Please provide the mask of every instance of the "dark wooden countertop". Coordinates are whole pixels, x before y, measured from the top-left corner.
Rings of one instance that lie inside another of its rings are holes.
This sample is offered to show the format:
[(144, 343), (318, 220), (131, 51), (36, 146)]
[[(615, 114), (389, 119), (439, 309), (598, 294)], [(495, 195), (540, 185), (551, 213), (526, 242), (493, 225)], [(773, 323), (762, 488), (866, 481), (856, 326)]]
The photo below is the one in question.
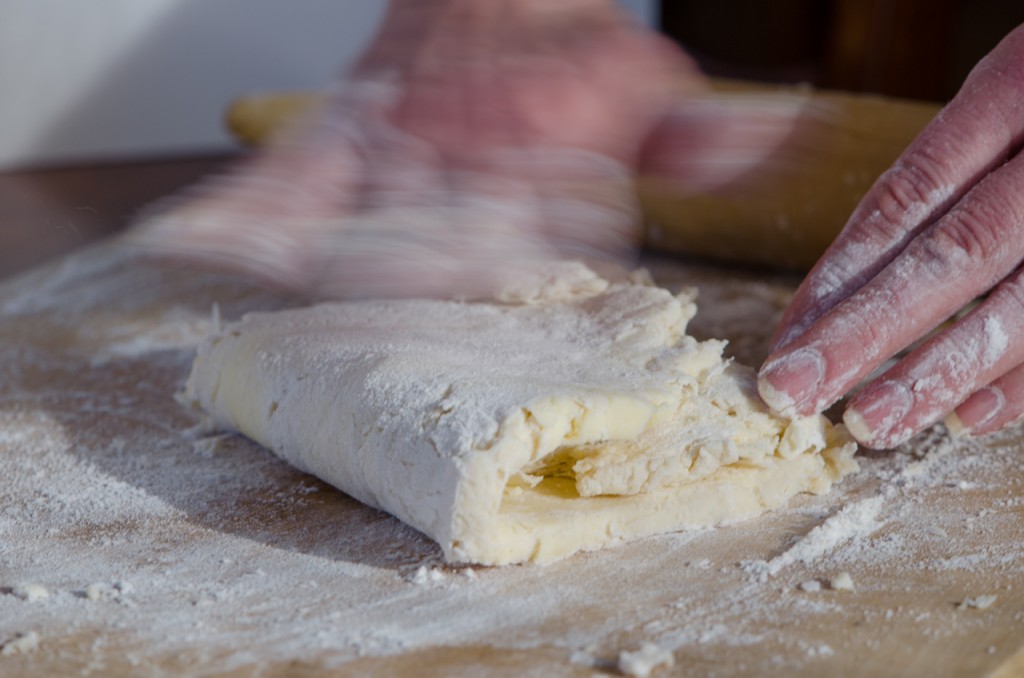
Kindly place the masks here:
[(116, 232), (126, 227), (140, 208), (160, 197), (192, 183), (201, 177), (219, 171), (229, 163), (232, 155), (220, 154), (19, 171), (0, 172), (0, 279), (6, 278), (51, 258)]

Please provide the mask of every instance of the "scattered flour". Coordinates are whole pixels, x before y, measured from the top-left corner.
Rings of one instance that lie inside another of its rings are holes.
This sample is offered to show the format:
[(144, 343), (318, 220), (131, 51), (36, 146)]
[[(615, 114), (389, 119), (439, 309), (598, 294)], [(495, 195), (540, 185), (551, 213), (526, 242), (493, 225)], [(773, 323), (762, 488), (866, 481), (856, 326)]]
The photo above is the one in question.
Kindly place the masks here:
[[(166, 663), (216, 673), (269, 673), (296, 660), (343, 673), (347, 663), (444, 648), (485, 647), (530, 657), (537, 651), (600, 670), (614, 669), (619, 659), (600, 650), (651, 643), (656, 650), (735, 673), (804, 674), (872, 653), (890, 641), (892, 624), (903, 624), (904, 636), (922, 644), (962, 636), (978, 624), (1024, 624), (1015, 585), (1024, 575), (1024, 549), (1018, 521), (1024, 506), (1019, 429), (984, 442), (949, 440), (939, 428), (892, 452), (860, 455), (863, 471), (823, 497), (802, 497), (787, 508), (756, 520), (719, 529), (657, 537), (542, 567), (442, 570), (436, 545), (390, 517), (358, 504), (238, 437), (225, 437), (203, 455), (182, 432), (193, 422), (172, 399), (191, 363), (191, 347), (210, 329), (210, 303), (216, 300), (225, 319), (278, 307), (283, 301), (218, 277), (144, 270), (94, 253), (59, 264), (52, 276), (35, 273), (0, 287), (0, 579), (0, 636), (0, 662), (24, 661), (39, 672), (74, 657), (73, 672), (166, 675)], [(756, 364), (793, 285), (673, 264), (654, 271), (667, 286), (699, 286), (702, 297), (694, 330), (729, 338), (732, 356)], [(824, 573), (848, 573), (863, 595), (802, 595), (796, 587)], [(983, 614), (957, 614), (948, 601), (962, 600), (964, 591), (997, 591), (1001, 604), (968, 597)], [(138, 342), (104, 325), (128, 322), (142, 328), (153, 323)], [(814, 635), (819, 629), (844, 629), (841, 637)], [(545, 665), (535, 675), (557, 673)]]
[(1006, 351), (1009, 345), (1009, 338), (999, 319), (993, 316), (987, 316), (984, 322), (985, 339), (983, 360), (986, 366), (991, 366), (996, 364)]
[(762, 580), (777, 574), (784, 568), (795, 563), (810, 564), (842, 544), (870, 534), (878, 528), (877, 520), (882, 508), (884, 496), (874, 496), (845, 506), (812, 530), (780, 555), (767, 562), (762, 561), (747, 563), (744, 568), (751, 574)]

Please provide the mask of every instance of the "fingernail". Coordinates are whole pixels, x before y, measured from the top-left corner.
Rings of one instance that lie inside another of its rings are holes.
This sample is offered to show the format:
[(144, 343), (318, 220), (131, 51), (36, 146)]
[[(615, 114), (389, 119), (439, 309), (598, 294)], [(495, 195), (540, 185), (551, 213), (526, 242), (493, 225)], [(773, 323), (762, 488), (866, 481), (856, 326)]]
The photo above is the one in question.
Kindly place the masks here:
[(947, 428), (954, 437), (962, 437), (971, 435), (977, 431), (984, 431), (986, 425), (995, 419), (1003, 410), (1006, 404), (1005, 394), (998, 387), (990, 386), (979, 390), (972, 395), (952, 413), (945, 420)]
[(774, 360), (764, 366), (760, 373), (758, 382), (759, 392), (763, 400), (774, 410), (788, 417), (798, 416), (798, 411), (804, 410), (807, 402), (813, 402), (822, 384), (825, 373), (825, 362), (823, 356), (814, 348), (803, 348)]
[(858, 442), (873, 447), (889, 447), (897, 444), (914, 432), (910, 428), (899, 428), (914, 403), (913, 395), (909, 388), (899, 382), (892, 381), (884, 383), (872, 389), (871, 395), (867, 400), (847, 407), (843, 420), (848, 430)]

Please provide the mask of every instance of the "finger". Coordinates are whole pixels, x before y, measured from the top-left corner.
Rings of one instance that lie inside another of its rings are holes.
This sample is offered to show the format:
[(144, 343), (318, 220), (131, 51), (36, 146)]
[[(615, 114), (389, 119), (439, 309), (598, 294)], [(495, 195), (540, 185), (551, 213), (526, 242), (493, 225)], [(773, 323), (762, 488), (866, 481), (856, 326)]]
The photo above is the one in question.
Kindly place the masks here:
[(423, 42), (431, 34), (429, 29), (437, 27), (439, 16), (448, 9), (446, 3), (430, 2), (388, 2), (377, 32), (359, 59), (344, 76), (349, 76), (374, 79), (399, 73), (409, 68), (415, 61)]
[(762, 396), (769, 405), (783, 413), (807, 415), (825, 409), (883, 362), (924, 335), (980, 293), (987, 290), (1014, 270), (1022, 259), (1024, 223), (1024, 194), (1018, 188), (1024, 185), (1024, 157), (1019, 156), (978, 184), (954, 209), (909, 244), (901, 254), (869, 282), (782, 349), (775, 351), (761, 369), (759, 384)]
[(979, 436), (994, 432), (1017, 422), (1024, 416), (1024, 365), (1020, 365), (974, 393), (946, 418), (946, 425), (953, 436)]
[(632, 25), (623, 18), (613, 24), (578, 35), (564, 47), (580, 73), (579, 83), (602, 96), (600, 110), (604, 116), (602, 123), (594, 125), (594, 139), (604, 144), (600, 147), (590, 146), (591, 150), (598, 150), (632, 166), (637, 165), (640, 148), (650, 131), (679, 97), (687, 96), (706, 90), (706, 80), (692, 61), (673, 43), (649, 30)]
[(1024, 97), (1024, 26), (1013, 32), (971, 72), (960, 92), (905, 151), (890, 170), (881, 176), (856, 209), (843, 231), (800, 286), (775, 335), (772, 348), (777, 349), (794, 340), (812, 324), (882, 271), (914, 237), (960, 200), (973, 185), (998, 166), (1024, 141), (1024, 116), (1018, 114)]
[(334, 298), (396, 297), (445, 297), (482, 298), (494, 295), (520, 271), (535, 269), (542, 272), (544, 266), (561, 259), (546, 239), (524, 232), (515, 218), (510, 219), (505, 203), (478, 201), (470, 205), (450, 206), (436, 209), (387, 207), (363, 211), (346, 220), (344, 238), (323, 242), (321, 264), (313, 291), (317, 294)]
[(537, 154), (533, 163), (541, 227), (545, 238), (563, 257), (607, 259), (626, 265), (635, 261), (640, 245), (639, 211), (629, 169), (614, 159), (597, 153), (568, 149), (546, 150), (543, 154)]
[(796, 95), (761, 95), (700, 94), (676, 104), (660, 121), (644, 142), (639, 163), (640, 175), (668, 184), (674, 193), (685, 194), (707, 192), (731, 185), (755, 172), (776, 171), (785, 165), (800, 162), (800, 139), (813, 136), (823, 119), (827, 119), (828, 111), (811, 103), (807, 97)]
[(479, 166), (451, 172), (450, 180), (452, 203), (466, 214), (479, 213), (479, 218), (472, 219), (474, 230), (482, 233), (489, 229), (512, 230), (524, 241), (541, 240), (544, 252), (556, 252), (566, 258), (609, 259), (624, 265), (634, 261), (639, 247), (639, 211), (628, 168), (615, 160), (597, 153), (575, 149), (545, 147), (495, 150), (483, 157)]
[[(844, 423), (857, 440), (868, 447), (885, 448), (894, 446), (939, 420), (974, 393), (1024, 362), (1024, 343), (1013, 340), (1024, 332), (1024, 273), (1018, 271), (997, 287), (987, 299), (950, 329), (932, 338), (854, 396), (846, 408)], [(997, 396), (992, 390), (987, 396)]]
[(526, 145), (579, 148), (612, 157), (623, 163), (634, 165), (638, 146), (647, 130), (665, 107), (673, 74), (686, 60), (650, 31), (633, 26), (616, 11), (591, 13), (571, 20), (562, 19), (533, 26), (533, 31), (521, 36), (521, 43), (511, 58), (503, 62), (503, 81), (507, 98), (528, 136)]
[(449, 191), (443, 176), (445, 161), (440, 151), (433, 145), (393, 124), (390, 115), (367, 115), (360, 117), (359, 126), (362, 133), (364, 161), (359, 204), (359, 209), (403, 206), (430, 209), (444, 206)]
[(442, 152), (454, 154), (472, 142), (468, 137), (468, 132), (466, 84), (464, 79), (467, 68), (462, 65), (440, 63), (437, 58), (429, 58), (422, 67), (418, 67), (410, 72), (395, 108), (393, 119), (395, 126), (405, 132), (433, 146)]
[(352, 209), (363, 166), (356, 129), (350, 122), (345, 111), (328, 107), (284, 134), (269, 150), (245, 160), (224, 176), (211, 177), (146, 209), (123, 241), (146, 254), (163, 259), (186, 260), (232, 271), (293, 288), (302, 286), (310, 260), (309, 241), (321, 234), (324, 227)]

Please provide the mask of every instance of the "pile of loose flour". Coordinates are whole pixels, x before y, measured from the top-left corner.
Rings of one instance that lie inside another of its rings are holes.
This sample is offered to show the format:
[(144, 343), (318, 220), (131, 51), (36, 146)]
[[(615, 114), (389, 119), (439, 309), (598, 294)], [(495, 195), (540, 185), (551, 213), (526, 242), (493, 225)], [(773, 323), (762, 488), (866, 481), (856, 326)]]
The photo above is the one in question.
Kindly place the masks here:
[[(674, 653), (676, 665), (701, 673), (814, 672), (847, 665), (868, 673), (910, 661), (925, 643), (942, 667), (957, 657), (980, 669), (997, 665), (1024, 644), (1024, 487), (1020, 429), (979, 442), (952, 442), (937, 429), (890, 453), (862, 453), (862, 471), (825, 497), (805, 497), (765, 518), (715, 530), (658, 537), (540, 567), (457, 569), (443, 567), (436, 545), (385, 514), (368, 509), (240, 438), (199, 439), (184, 434), (195, 422), (171, 399), (187, 373), (195, 345), (210, 328), (210, 304), (217, 301), (225, 319), (290, 303), (221, 277), (148, 270), (100, 248), (0, 287), (0, 554), (0, 674), (216, 672), (252, 666), (393, 671), (414, 665), (469, 669), (491, 661), (522, 675), (589, 674), (616, 666), (620, 653), (651, 645)], [(732, 339), (733, 354), (751, 364), (763, 358), (768, 336), (792, 289), (792, 280), (771, 281), (709, 269), (653, 261), (653, 274), (665, 286), (700, 288), (700, 312), (690, 328), (701, 338), (714, 335)], [(830, 585), (848, 572), (853, 589)]]

